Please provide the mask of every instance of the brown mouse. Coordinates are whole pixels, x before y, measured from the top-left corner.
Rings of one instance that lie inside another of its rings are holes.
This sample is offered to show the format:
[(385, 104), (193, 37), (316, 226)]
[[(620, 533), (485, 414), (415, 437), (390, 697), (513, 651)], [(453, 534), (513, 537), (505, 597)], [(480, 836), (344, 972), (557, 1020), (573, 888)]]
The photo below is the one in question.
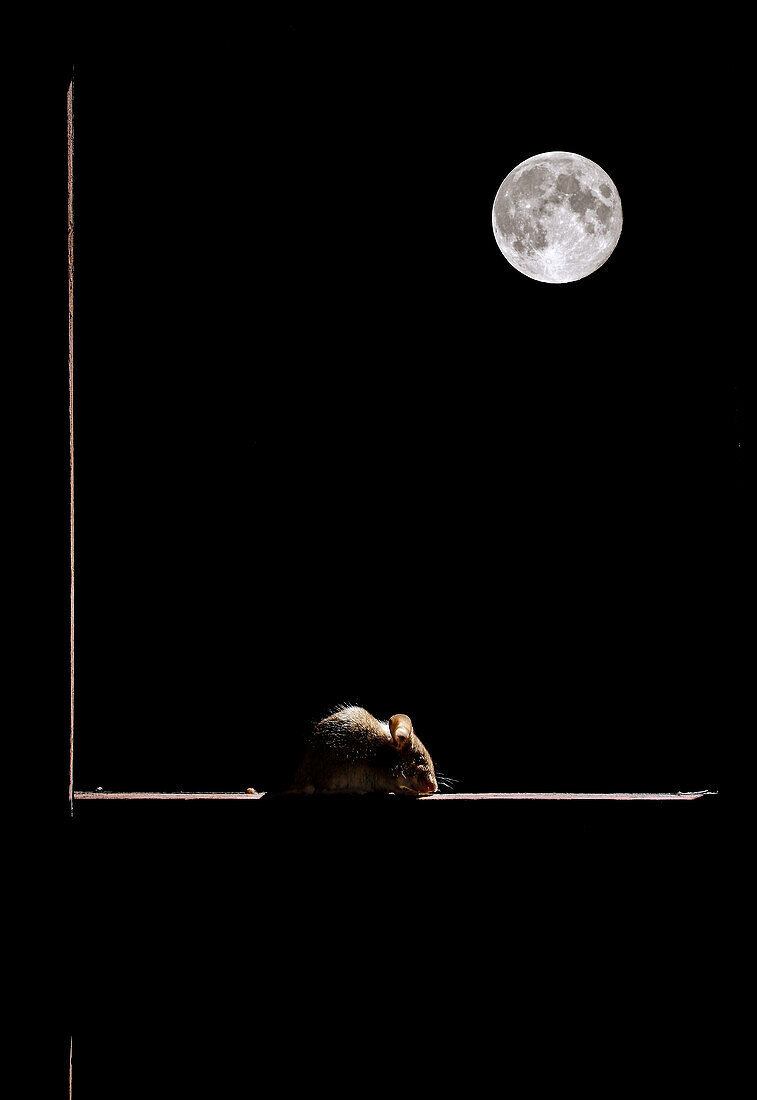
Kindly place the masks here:
[(396, 714), (386, 722), (380, 722), (363, 708), (354, 706), (342, 709), (330, 715), (317, 724), (306, 739), (304, 750), (291, 788), (287, 794), (359, 794), (378, 793), (417, 796), (434, 794), (438, 789), (434, 767), (429, 753), (414, 732), (410, 718), (404, 714)]

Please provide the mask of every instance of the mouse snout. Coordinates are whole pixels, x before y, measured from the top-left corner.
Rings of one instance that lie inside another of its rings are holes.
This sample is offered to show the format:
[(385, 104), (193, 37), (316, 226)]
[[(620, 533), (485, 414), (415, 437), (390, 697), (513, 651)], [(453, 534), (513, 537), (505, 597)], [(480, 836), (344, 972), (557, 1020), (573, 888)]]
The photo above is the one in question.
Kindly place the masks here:
[(420, 796), (429, 795), (435, 793), (438, 789), (437, 783), (432, 775), (421, 773), (417, 773), (403, 781), (400, 788), (413, 795)]

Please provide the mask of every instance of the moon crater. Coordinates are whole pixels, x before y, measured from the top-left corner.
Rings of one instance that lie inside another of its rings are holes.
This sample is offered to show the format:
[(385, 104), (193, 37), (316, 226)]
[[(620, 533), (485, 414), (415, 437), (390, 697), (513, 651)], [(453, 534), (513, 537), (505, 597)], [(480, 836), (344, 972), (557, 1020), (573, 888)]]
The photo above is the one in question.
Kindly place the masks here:
[(620, 198), (613, 182), (600, 166), (580, 155), (564, 152), (551, 152), (537, 155), (521, 163), (505, 178), (496, 195), (492, 213), (492, 225), (497, 244), (510, 264), (528, 277), (542, 282), (561, 283), (579, 280), (595, 271), (609, 258), (619, 239), (622, 226), (622, 211)]

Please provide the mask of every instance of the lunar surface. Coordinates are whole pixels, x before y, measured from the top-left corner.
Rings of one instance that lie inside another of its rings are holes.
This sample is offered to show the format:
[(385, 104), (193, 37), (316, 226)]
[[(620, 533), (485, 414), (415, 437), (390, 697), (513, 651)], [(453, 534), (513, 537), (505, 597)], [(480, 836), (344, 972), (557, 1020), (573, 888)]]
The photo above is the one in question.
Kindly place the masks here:
[(619, 239), (622, 226), (622, 212), (619, 194), (613, 182), (600, 166), (583, 156), (567, 152), (548, 152), (531, 157), (512, 170), (500, 186), (495, 199), (492, 214), (494, 236), (500, 249), (510, 264), (526, 276), (540, 282), (561, 283), (576, 281), (594, 272), (609, 258)]

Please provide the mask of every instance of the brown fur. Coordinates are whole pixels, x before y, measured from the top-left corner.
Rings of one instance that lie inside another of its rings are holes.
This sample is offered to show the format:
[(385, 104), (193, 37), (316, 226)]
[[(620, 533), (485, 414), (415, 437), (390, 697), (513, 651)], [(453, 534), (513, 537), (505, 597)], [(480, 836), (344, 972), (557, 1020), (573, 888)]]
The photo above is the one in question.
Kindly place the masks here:
[(361, 707), (349, 707), (329, 716), (317, 724), (309, 736), (290, 793), (310, 794), (341, 793), (347, 794), (390, 793), (415, 796), (434, 793), (438, 789), (431, 757), (413, 730), (411, 721), (407, 715), (395, 715), (386, 723), (382, 723)]

